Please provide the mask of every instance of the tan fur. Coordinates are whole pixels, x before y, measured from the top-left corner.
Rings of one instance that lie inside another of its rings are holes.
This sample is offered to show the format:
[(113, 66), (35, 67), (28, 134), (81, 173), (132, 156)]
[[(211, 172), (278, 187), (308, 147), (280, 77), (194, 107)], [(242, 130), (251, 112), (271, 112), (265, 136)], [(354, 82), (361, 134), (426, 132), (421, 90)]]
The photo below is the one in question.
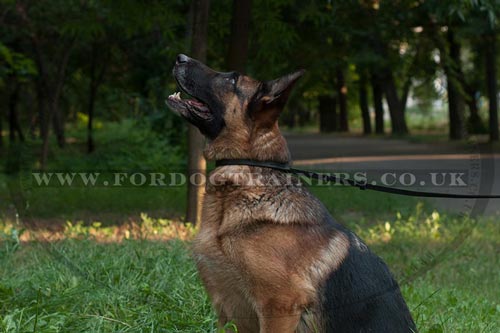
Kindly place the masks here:
[[(321, 290), (328, 275), (339, 266), (347, 254), (349, 242), (345, 235), (324, 224), (327, 214), (322, 204), (314, 197), (294, 178), (289, 175), (266, 168), (243, 166), (223, 166), (215, 169), (210, 175), (204, 202), (202, 224), (194, 244), (194, 252), (199, 272), (218, 315), (220, 328), (231, 320), (238, 326), (238, 332), (282, 333), (293, 332), (323, 332), (323, 326), (320, 314)], [(249, 114), (247, 110), (249, 101), (230, 95), (225, 97), (226, 107), (224, 118), (226, 125), (217, 138), (208, 144), (204, 155), (211, 160), (234, 158), (241, 158), (287, 162), (290, 158), (288, 149), (276, 123), (269, 125), (269, 117)], [(250, 96), (258, 87), (258, 82), (243, 76), (238, 84)]]
[[(247, 158), (259, 160), (273, 160), (281, 162), (288, 162), (290, 158), (289, 150), (276, 122), (269, 128), (259, 126), (259, 123), (252, 120), (249, 114), (247, 114), (248, 100), (241, 100), (235, 95), (226, 98), (226, 110), (224, 118), (226, 126), (218, 136), (218, 137), (207, 145), (204, 153), (206, 158), (210, 160), (242, 158), (243, 155)], [(258, 82), (248, 77), (241, 77), (239, 84), (240, 88), (246, 94), (250, 96), (258, 89)]]

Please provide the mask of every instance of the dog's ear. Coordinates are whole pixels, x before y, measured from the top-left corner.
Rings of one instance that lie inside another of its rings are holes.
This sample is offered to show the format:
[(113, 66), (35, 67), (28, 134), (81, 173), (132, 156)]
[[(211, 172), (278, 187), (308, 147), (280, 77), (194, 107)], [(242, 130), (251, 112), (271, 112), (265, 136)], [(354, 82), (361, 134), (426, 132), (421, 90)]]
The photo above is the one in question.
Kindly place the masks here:
[(268, 81), (263, 83), (251, 102), (250, 114), (253, 119), (259, 122), (264, 126), (270, 126), (274, 124), (285, 105), (292, 89), (295, 83), (300, 77), (304, 75), (305, 71), (302, 69), (274, 80)]
[(300, 70), (274, 80), (263, 83), (264, 95), (262, 98), (265, 104), (280, 104), (284, 105), (286, 102), (293, 87), (295, 83), (300, 77), (304, 75), (305, 70)]

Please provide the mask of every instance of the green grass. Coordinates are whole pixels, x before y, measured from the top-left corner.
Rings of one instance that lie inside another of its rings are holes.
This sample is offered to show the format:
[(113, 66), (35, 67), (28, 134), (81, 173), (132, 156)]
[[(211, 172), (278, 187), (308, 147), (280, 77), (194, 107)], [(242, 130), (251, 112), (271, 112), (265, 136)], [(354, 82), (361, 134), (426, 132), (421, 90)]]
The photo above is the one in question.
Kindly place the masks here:
[(184, 243), (180, 241), (160, 242), (130, 240), (123, 243), (100, 244), (89, 240), (66, 240), (53, 245), (38, 243), (23, 246), (15, 253), (5, 254), (1, 260), (0, 274), (3, 278), (0, 287), (0, 329), (5, 332), (207, 332), (213, 329), (213, 318), (207, 298), (197, 277), (195, 268)]
[[(336, 220), (348, 225), (357, 224), (368, 225), (374, 222), (388, 218), (394, 217), (398, 212), (407, 215), (414, 211), (416, 206), (420, 202), (417, 198), (393, 195), (370, 191), (362, 191), (356, 188), (343, 187), (320, 186), (322, 187), (314, 187), (310, 189), (312, 193), (316, 195), (329, 210)], [(428, 212), (432, 211), (429, 204), (422, 202), (422, 209)]]
[[(117, 242), (113, 237), (113, 227), (95, 225), (87, 227), (83, 224), (67, 224), (58, 242), (46, 243), (39, 235), (41, 231), (31, 231), (30, 235), (23, 234), (22, 225), (4, 221), (0, 226), (0, 327), (6, 332), (206, 332), (214, 330), (215, 316), (198, 278), (190, 253), (190, 235), (181, 240), (164, 236), (163, 241), (154, 240), (150, 237), (171, 227), (168, 223), (144, 217), (139, 227), (148, 232), (135, 232)], [(377, 218), (375, 206), (370, 206), (371, 212), (354, 218), (350, 211), (338, 212), (345, 220), (389, 265), (402, 286), (402, 290), (421, 332), (496, 332), (500, 326), (500, 291), (498, 287), (500, 280), (499, 266), (500, 226), (494, 219), (485, 218), (475, 221), (432, 213), (419, 204), (411, 209), (407, 206), (408, 214), (388, 214)], [(361, 195), (337, 189), (336, 192), (351, 198)], [(339, 202), (331, 198), (326, 204), (330, 206)], [(459, 236), (463, 230), (470, 236), (463, 239)], [(332, 198), (332, 193), (320, 193), (321, 196)], [(138, 226), (126, 226), (132, 232)], [(20, 238), (33, 240), (21, 243)], [(379, 212), (387, 207), (381, 204)]]
[(0, 173), (0, 217), (13, 219), (16, 212), (22, 217), (28, 219), (39, 219), (77, 220), (81, 219), (91, 222), (101, 216), (109, 218), (113, 216), (110, 222), (117, 223), (126, 216), (147, 212), (153, 215), (174, 216), (181, 216), (185, 210), (186, 191), (185, 187), (101, 187), (37, 187), (29, 181), (20, 181), (18, 176), (8, 176)]

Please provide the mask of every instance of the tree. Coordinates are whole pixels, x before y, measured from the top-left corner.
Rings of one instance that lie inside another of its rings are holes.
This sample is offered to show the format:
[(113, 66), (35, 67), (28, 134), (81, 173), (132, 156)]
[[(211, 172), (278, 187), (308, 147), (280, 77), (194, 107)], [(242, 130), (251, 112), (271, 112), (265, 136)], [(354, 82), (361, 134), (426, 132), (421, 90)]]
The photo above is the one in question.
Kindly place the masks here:
[(233, 12), (231, 22), (231, 30), (227, 60), (227, 66), (229, 70), (236, 70), (244, 74), (248, 55), (249, 28), (251, 15), (251, 8), (252, 0), (233, 0)]
[(478, 2), (477, 8), (479, 12), (479, 17), (482, 18), (480, 28), (482, 28), (484, 50), (485, 64), (486, 89), (489, 102), (489, 123), (490, 141), (499, 141), (499, 129), (498, 106), (498, 72), (497, 65), (498, 23), (497, 21), (500, 14), (500, 8), (498, 1), (492, 0), (483, 0)]
[(469, 43), (469, 52), (471, 52), (473, 59), (469, 61), (469, 66), (465, 66), (464, 71), (459, 71), (460, 78), (460, 82), (464, 90), (465, 95), (464, 98), (469, 110), (469, 115), (466, 121), (467, 125), (467, 132), (471, 134), (479, 134), (488, 133), (481, 117), (479, 108), (481, 87), (483, 86), (484, 59), (484, 47), (481, 39), (477, 40), (475, 36), (468, 37)]
[(11, 87), (11, 91), (9, 95), (9, 126), (9, 138), (10, 142), (14, 142), (16, 139), (16, 134), (20, 141), (23, 142), (25, 141), (24, 135), (19, 123), (18, 114), (17, 110), (19, 98), (20, 88), (20, 84), (14, 81), (14, 85)]
[(360, 107), (363, 123), (363, 134), (368, 135), (366, 134), (371, 134), (371, 120), (369, 112), (368, 100), (367, 81), (367, 76), (365, 71), (361, 68), (359, 75), (359, 101)]
[(392, 134), (403, 135), (409, 133), (405, 115), (407, 99), (412, 85), (419, 58), (419, 44), (417, 36), (411, 30), (411, 19), (414, 10), (415, 2), (405, 0), (389, 3), (368, 0), (350, 2), (350, 17), (356, 17), (356, 20), (347, 21), (343, 23), (350, 26), (350, 51), (349, 59), (358, 67), (365, 68), (370, 72), (372, 89), (374, 91), (373, 98), (376, 114), (376, 133), (383, 133), (383, 96), (387, 101), (391, 122)]
[[(202, 201), (204, 193), (204, 187), (196, 184), (191, 181), (193, 175), (198, 173), (204, 175), (206, 170), (206, 162), (203, 156), (204, 138), (195, 126), (189, 124), (188, 137), (188, 181), (188, 205), (186, 217), (187, 221), (197, 224), (200, 222), (201, 216)], [(191, 53), (193, 57), (203, 62), (206, 60), (207, 46), (207, 39), (208, 23), (210, 0), (194, 0), (192, 3), (192, 20)]]
[(306, 95), (317, 100), (319, 115), (319, 127), (321, 132), (344, 131), (349, 131), (348, 114), (348, 90), (346, 76), (349, 67), (349, 38), (348, 31), (349, 27), (342, 23), (348, 19), (350, 2), (337, 2), (333, 3), (317, 2), (310, 2), (302, 8), (295, 8), (298, 21), (294, 23), (301, 28), (296, 30), (299, 37), (297, 48), (291, 55), (292, 59), (296, 58), (303, 63), (314, 79), (309, 86)]
[[(60, 100), (66, 77), (69, 58), (76, 40), (75, 36), (67, 32), (65, 26), (73, 15), (78, 15), (81, 8), (79, 2), (64, 2), (65, 6), (49, 6), (43, 0), (35, 4), (20, 2), (16, 2), (16, 11), (17, 17), (13, 18), (20, 28), (28, 34), (38, 74), (37, 81), (39, 96), (39, 112), (40, 131), (43, 141), (40, 162), (43, 169), (46, 165), (49, 147), (49, 138), (50, 124), (52, 124), (59, 146), (63, 147), (65, 143), (64, 128), (64, 120), (59, 107)], [(64, 17), (64, 20), (57, 21), (56, 17)]]
[[(372, 71), (376, 72), (376, 76), (380, 81), (380, 85), (388, 104), (392, 130), (392, 134), (400, 135), (404, 135), (408, 133), (408, 129), (405, 112), (407, 99), (411, 85), (412, 74), (409, 70), (401, 76), (405, 78), (401, 93), (398, 92), (398, 85), (395, 78), (395, 70), (403, 70), (404, 58), (411, 57), (411, 53), (406, 52), (404, 56), (401, 55), (401, 44), (406, 41), (410, 38), (408, 23), (408, 16), (411, 12), (409, 5), (406, 1), (402, 1), (395, 5), (382, 3), (379, 7), (378, 2), (367, 9), (371, 23), (372, 21), (376, 29), (370, 29), (370, 40), (373, 49), (378, 56), (378, 60)], [(397, 29), (393, 25), (397, 23), (399, 25)], [(392, 19), (396, 16), (396, 22)]]
[[(16, 136), (23, 143), (25, 139), (19, 120), (18, 111), (19, 98), (22, 87), (33, 77), (37, 74), (32, 60), (28, 58), (23, 54), (13, 51), (0, 42), (0, 87), (5, 88), (7, 96), (9, 131), (9, 136), (10, 142), (16, 141)], [(0, 133), (2, 129), (1, 126), (2, 114), (0, 114)], [(2, 142), (2, 138), (0, 134), (0, 145)]]
[[(95, 111), (95, 107), (98, 90), (103, 81), (107, 65), (107, 60), (101, 61), (105, 63), (99, 67), (99, 58), (104, 59), (108, 59), (109, 50), (101, 44), (94, 42), (91, 47), (90, 66), (89, 72), (88, 103), (87, 110), (88, 114), (87, 135), (87, 152), (90, 153), (95, 150), (95, 145), (93, 137), (93, 124)], [(104, 55), (103, 53), (98, 51), (104, 50)]]
[(427, 16), (427, 20), (429, 24), (427, 28), (431, 31), (430, 35), (440, 53), (440, 63), (445, 73), (447, 85), (449, 124), (449, 136), (451, 140), (455, 140), (464, 139), (467, 135), (467, 129), (465, 119), (465, 111), (466, 93), (467, 89), (463, 73), (461, 57), (462, 51), (462, 46), (460, 38), (461, 28), (463, 24), (465, 15), (469, 14), (474, 2), (464, 1), (466, 0), (448, 1), (442, 1), (433, 0), (425, 2), (422, 7)]
[(459, 82), (459, 77), (458, 73), (460, 70), (461, 62), (460, 58), (461, 52), (461, 47), (457, 40), (456, 40), (454, 32), (450, 29), (447, 34), (448, 45), (449, 49), (449, 63), (445, 65), (445, 71), (447, 78), (448, 95), (449, 115), (449, 139), (456, 140), (464, 139), (467, 133), (466, 128), (464, 112), (465, 102)]
[(498, 96), (497, 73), (496, 51), (497, 49), (497, 36), (493, 33), (486, 37), (486, 50), (485, 54), (486, 60), (486, 75), (487, 87), (489, 102), (489, 119), (490, 141), (498, 141), (499, 139), (498, 107)]
[(384, 134), (384, 115), (383, 94), (382, 89), (380, 84), (380, 80), (376, 74), (372, 72), (371, 78), (372, 94), (373, 98), (373, 102), (375, 113), (375, 134)]
[(337, 100), (335, 97), (327, 95), (322, 95), (318, 97), (319, 104), (318, 108), (319, 112), (319, 116), (320, 132), (324, 133), (328, 133), (333, 132), (338, 130), (338, 117), (336, 109), (337, 104)]
[(347, 92), (348, 92), (346, 84), (345, 77), (343, 70), (339, 67), (336, 71), (336, 89), (339, 107), (339, 131), (344, 132), (348, 132), (349, 130), (348, 114), (347, 99)]

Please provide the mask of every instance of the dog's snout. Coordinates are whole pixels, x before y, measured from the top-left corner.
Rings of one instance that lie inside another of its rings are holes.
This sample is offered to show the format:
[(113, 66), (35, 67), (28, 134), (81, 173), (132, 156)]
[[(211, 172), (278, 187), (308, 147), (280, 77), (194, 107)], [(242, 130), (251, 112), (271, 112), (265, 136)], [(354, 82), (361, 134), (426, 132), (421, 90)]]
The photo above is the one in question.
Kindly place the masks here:
[(183, 54), (179, 54), (177, 57), (176, 62), (178, 64), (180, 64), (188, 62), (189, 58), (189, 57)]

